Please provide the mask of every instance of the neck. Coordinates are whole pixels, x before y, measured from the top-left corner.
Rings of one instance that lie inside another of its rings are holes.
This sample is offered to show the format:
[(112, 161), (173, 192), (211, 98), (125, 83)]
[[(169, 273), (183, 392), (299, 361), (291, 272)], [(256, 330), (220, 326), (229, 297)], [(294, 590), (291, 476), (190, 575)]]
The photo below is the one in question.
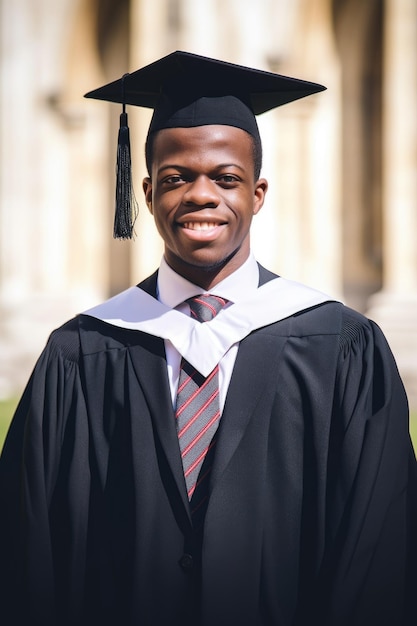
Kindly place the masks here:
[(188, 264), (184, 262), (172, 264), (165, 256), (165, 260), (174, 271), (190, 282), (200, 287), (207, 292), (233, 273), (247, 260), (249, 253), (243, 262), (239, 255), (233, 255), (215, 266), (196, 266)]

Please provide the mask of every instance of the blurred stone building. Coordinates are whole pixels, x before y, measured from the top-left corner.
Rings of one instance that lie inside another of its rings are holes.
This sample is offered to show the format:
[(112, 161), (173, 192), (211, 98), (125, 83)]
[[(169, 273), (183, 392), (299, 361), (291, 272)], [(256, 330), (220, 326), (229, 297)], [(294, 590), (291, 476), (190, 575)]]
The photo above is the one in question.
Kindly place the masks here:
[[(158, 265), (162, 248), (143, 202), (135, 242), (112, 241), (115, 154), (119, 106), (82, 99), (85, 92), (178, 49), (215, 57), (326, 84), (329, 90), (259, 117), (265, 155), (264, 175), (271, 182), (267, 202), (253, 226), (253, 247), (259, 260), (282, 275), (321, 288), (377, 320), (390, 340), (414, 408), (417, 398), (417, 0), (151, 0), (0, 0), (0, 396), (19, 394), (50, 331), (76, 313), (139, 281)], [(144, 171), (143, 144), (151, 113), (130, 109), (129, 113), (133, 150), (133, 168), (139, 202)]]

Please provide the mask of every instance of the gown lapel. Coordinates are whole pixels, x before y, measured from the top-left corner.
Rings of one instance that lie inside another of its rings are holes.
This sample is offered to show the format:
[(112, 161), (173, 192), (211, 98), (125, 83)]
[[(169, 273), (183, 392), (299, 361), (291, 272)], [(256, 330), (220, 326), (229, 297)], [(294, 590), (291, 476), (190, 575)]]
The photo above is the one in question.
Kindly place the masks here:
[(259, 402), (266, 402), (269, 394), (272, 400), (276, 392), (276, 383), (279, 367), (280, 356), (287, 340), (286, 336), (276, 336), (271, 342), (271, 326), (266, 329), (260, 329), (252, 333), (244, 340), (240, 344), (221, 420), (211, 478), (212, 490), (226, 468), (242, 439)]
[[(164, 343), (164, 339), (146, 335), (147, 341), (147, 350), (130, 348), (132, 361), (138, 379), (143, 389), (155, 428), (161, 448), (189, 521), (190, 521), (189, 505), (183, 471), (175, 423), (175, 418), (168, 381)], [(138, 286), (156, 298), (157, 273), (155, 273)]]
[(167, 376), (164, 343), (162, 339), (149, 337), (149, 348), (143, 351), (141, 347), (131, 347), (130, 351), (133, 365), (147, 402), (151, 416), (164, 457), (188, 515), (189, 508), (175, 423), (175, 417), (173, 409)]
[[(243, 437), (251, 418), (260, 399), (275, 393), (276, 386), (273, 381), (276, 379), (280, 356), (286, 341), (287, 336), (276, 336), (271, 342), (272, 326), (253, 332), (240, 343), (234, 368), (227, 395), (221, 422), (212, 471), (211, 481), (212, 489), (227, 466)], [(276, 275), (258, 264), (259, 272), (259, 287), (278, 276)]]

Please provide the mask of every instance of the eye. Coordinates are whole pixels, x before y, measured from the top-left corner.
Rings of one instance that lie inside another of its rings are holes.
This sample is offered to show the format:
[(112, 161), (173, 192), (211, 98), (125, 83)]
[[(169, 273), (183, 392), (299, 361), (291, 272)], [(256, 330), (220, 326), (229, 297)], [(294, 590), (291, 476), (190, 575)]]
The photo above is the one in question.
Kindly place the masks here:
[(178, 174), (174, 174), (167, 177), (163, 179), (162, 183), (164, 184), (171, 185), (177, 185), (183, 182), (185, 182), (185, 179), (183, 175)]
[(216, 178), (216, 182), (217, 182), (224, 185), (225, 186), (231, 186), (238, 183), (240, 180), (236, 175), (228, 174), (225, 174), (221, 175)]

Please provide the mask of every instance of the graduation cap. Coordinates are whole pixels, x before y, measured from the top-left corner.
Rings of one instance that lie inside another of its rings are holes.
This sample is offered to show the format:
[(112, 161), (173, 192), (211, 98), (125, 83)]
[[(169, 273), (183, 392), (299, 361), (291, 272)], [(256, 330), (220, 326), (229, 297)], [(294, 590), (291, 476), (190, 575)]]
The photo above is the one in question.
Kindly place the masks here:
[(84, 97), (119, 103), (123, 106), (120, 122), (117, 165), (116, 207), (114, 236), (118, 238), (131, 238), (137, 213), (137, 205), (132, 188), (129, 133), (126, 110), (126, 104), (154, 109), (148, 135), (164, 128), (191, 127), (216, 124), (234, 126), (242, 129), (256, 137), (260, 137), (255, 116), (287, 103), (324, 90), (324, 86), (318, 84), (180, 51), (176, 51), (142, 68), (104, 86), (87, 93)]

